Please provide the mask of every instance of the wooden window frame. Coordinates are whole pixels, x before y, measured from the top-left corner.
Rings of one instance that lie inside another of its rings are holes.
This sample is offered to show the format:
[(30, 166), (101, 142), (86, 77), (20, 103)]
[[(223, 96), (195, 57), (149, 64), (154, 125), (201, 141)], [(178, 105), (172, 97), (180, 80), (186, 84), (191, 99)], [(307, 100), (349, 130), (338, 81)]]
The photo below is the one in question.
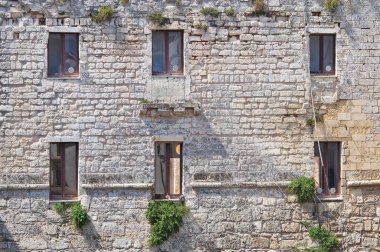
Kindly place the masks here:
[[(61, 149), (60, 150), (60, 154), (61, 170), (61, 198), (59, 199), (53, 198), (50, 190), (52, 186), (51, 175), (49, 175), (49, 195), (50, 200), (74, 200), (78, 198), (78, 180), (79, 176), (78, 171), (78, 158), (79, 146), (78, 142), (51, 142), (50, 144), (49, 155), (50, 167), (49, 174), (51, 174), (51, 145), (53, 144), (57, 144), (57, 148)], [(76, 181), (75, 185), (76, 190), (74, 196), (72, 197), (65, 197), (65, 183), (66, 179), (65, 174), (66, 176), (65, 170), (66, 172), (65, 159), (65, 144), (75, 144), (76, 148), (75, 162), (76, 166), (75, 171), (76, 177)]]
[[(340, 142), (319, 142), (320, 145), (324, 147), (321, 149), (322, 161), (318, 155), (320, 161), (319, 166), (319, 185), (322, 190), (322, 192), (318, 194), (322, 197), (336, 197), (340, 195), (341, 193), (341, 155), (342, 143)], [(331, 193), (329, 192), (328, 183), (329, 172), (328, 161), (328, 152), (329, 144), (333, 144), (331, 143), (336, 143), (338, 147), (337, 151), (338, 153), (337, 160), (337, 169), (336, 173), (337, 179), (337, 183), (336, 187), (337, 189), (335, 193)], [(314, 142), (314, 146), (318, 148), (315, 150), (319, 155), (319, 149), (318, 142)], [(322, 183), (321, 179), (325, 180), (322, 182), (324, 182), (325, 188), (322, 187), (323, 183)], [(321, 162), (323, 161), (323, 167), (321, 163)], [(323, 177), (323, 171), (325, 175)], [(326, 187), (327, 184), (327, 189)]]
[[(157, 199), (180, 199), (180, 197), (184, 194), (182, 193), (183, 187), (182, 185), (183, 181), (183, 144), (182, 142), (172, 141), (157, 141), (159, 142), (155, 142), (155, 161), (156, 159), (158, 154), (157, 153), (157, 144), (165, 144), (165, 157), (166, 173), (165, 175), (167, 183), (165, 189), (164, 187), (165, 193), (163, 194), (158, 194), (154, 193), (154, 198)], [(170, 161), (171, 145), (174, 144), (180, 144), (181, 153), (180, 154), (180, 194), (171, 194), (166, 192), (170, 192), (170, 187), (171, 183), (170, 178), (170, 164), (169, 159)], [(156, 165), (155, 167), (155, 171), (157, 169)], [(155, 176), (155, 182), (157, 178)]]
[[(335, 75), (336, 67), (336, 34), (311, 34), (310, 37), (318, 37), (319, 39), (319, 71), (317, 72), (311, 72), (311, 68), (309, 72), (313, 75)], [(323, 66), (323, 53), (324, 45), (323, 38), (327, 36), (332, 36), (333, 38), (333, 50), (332, 54), (333, 58), (333, 63), (332, 70), (329, 72), (325, 72)], [(311, 47), (310, 50), (311, 52)]]
[[(49, 32), (48, 47), (48, 77), (79, 77), (79, 33), (60, 33), (52, 32), (50, 33)], [(50, 41), (50, 34), (59, 34), (60, 35), (61, 45), (61, 64), (60, 73), (58, 74), (52, 74), (49, 72), (50, 66), (50, 45), (49, 47)], [(76, 65), (74, 73), (70, 74), (65, 74), (64, 68), (65, 66), (65, 58), (66, 60), (65, 53), (65, 36), (68, 35), (75, 35), (76, 37)]]
[[(152, 48), (152, 75), (156, 76), (163, 75), (165, 76), (170, 75), (183, 75), (184, 73), (184, 31), (182, 30), (154, 30), (156, 31), (152, 31), (152, 43), (153, 41), (153, 33), (156, 32), (164, 32), (164, 43), (165, 47), (164, 51), (165, 59), (165, 71), (163, 72), (154, 72), (153, 69), (153, 45)], [(181, 50), (181, 71), (170, 71), (169, 52), (169, 32), (179, 32), (181, 36), (181, 44), (180, 42), (181, 47), (180, 52)]]

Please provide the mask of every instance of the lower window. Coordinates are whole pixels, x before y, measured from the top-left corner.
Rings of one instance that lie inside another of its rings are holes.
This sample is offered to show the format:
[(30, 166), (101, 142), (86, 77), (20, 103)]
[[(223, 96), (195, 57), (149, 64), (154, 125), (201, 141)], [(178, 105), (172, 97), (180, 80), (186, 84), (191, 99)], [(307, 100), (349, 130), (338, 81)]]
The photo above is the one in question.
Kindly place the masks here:
[(78, 143), (51, 143), (50, 146), (50, 199), (55, 200), (60, 200), (75, 199), (78, 195)]
[(319, 184), (317, 192), (323, 195), (328, 196), (335, 196), (340, 194), (340, 164), (341, 142), (316, 142), (314, 145), (315, 158), (316, 156), (317, 158), (319, 168), (317, 177), (319, 177)]
[(182, 194), (182, 143), (178, 142), (156, 142), (155, 145), (155, 198), (160, 199), (165, 199), (179, 198)]

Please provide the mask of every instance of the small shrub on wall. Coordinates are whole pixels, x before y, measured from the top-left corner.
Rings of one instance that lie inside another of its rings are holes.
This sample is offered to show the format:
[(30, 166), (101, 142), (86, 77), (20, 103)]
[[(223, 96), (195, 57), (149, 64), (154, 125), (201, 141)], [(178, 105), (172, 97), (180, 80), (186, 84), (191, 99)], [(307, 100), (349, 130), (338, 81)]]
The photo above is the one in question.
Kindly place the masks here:
[(146, 216), (151, 226), (150, 236), (148, 242), (149, 246), (152, 247), (160, 244), (169, 238), (169, 236), (179, 231), (179, 227), (181, 226), (183, 221), (183, 217), (189, 212), (189, 208), (182, 203), (178, 203), (165, 201), (153, 201), (149, 203), (147, 211)]
[(305, 202), (309, 202), (313, 200), (315, 191), (315, 180), (312, 178), (307, 177), (303, 176), (301, 176), (297, 178), (293, 180), (292, 180), (289, 186), (289, 189), (292, 193), (297, 194), (298, 198), (301, 203)]

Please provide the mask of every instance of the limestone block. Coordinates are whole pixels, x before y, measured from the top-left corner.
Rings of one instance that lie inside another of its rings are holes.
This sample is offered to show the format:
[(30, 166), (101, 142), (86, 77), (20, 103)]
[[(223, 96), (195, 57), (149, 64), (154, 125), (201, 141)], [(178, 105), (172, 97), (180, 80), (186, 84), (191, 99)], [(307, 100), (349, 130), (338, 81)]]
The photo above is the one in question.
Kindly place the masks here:
[(271, 241), (267, 238), (261, 237), (253, 237), (252, 239), (251, 248), (259, 248), (257, 249), (261, 248), (262, 249), (269, 248), (270, 242)]
[(112, 245), (114, 247), (112, 248), (121, 249), (128, 249), (132, 247), (132, 242), (128, 239), (115, 239), (115, 240)]
[(19, 244), (20, 249), (37, 250), (42, 250), (47, 249), (47, 243), (44, 239), (36, 237), (32, 237), (34, 238), (25, 238), (20, 241)]
[(241, 34), (240, 36), (240, 40), (243, 41), (249, 41), (253, 40), (254, 36), (251, 34)]

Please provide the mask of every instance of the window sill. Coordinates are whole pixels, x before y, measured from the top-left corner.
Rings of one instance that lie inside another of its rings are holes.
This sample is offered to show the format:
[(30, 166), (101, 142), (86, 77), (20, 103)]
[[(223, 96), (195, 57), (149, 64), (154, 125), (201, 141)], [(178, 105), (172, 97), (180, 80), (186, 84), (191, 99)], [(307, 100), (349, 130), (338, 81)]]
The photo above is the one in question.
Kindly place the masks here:
[(339, 202), (343, 201), (343, 197), (342, 195), (332, 196), (324, 196), (318, 195), (318, 198), (320, 202)]
[(322, 81), (337, 81), (338, 79), (339, 78), (335, 75), (315, 75), (311, 74), (311, 80)]
[(152, 73), (152, 79), (166, 79), (171, 78), (180, 79), (184, 79), (187, 77), (184, 75), (165, 75), (167, 74), (163, 75), (153, 75)]
[(164, 201), (169, 202), (184, 202), (185, 200), (184, 196), (183, 195), (177, 198), (162, 199), (158, 198), (153, 199), (154, 201), (161, 202), (159, 201), (166, 202)]
[(67, 76), (61, 76), (57, 77), (59, 76), (56, 77), (52, 76), (48, 76), (47, 79), (52, 80), (79, 80), (80, 78), (80, 76), (71, 76), (73, 77)]
[(60, 200), (55, 200), (49, 199), (49, 203), (72, 203), (79, 202), (81, 201), (79, 197), (74, 199)]

